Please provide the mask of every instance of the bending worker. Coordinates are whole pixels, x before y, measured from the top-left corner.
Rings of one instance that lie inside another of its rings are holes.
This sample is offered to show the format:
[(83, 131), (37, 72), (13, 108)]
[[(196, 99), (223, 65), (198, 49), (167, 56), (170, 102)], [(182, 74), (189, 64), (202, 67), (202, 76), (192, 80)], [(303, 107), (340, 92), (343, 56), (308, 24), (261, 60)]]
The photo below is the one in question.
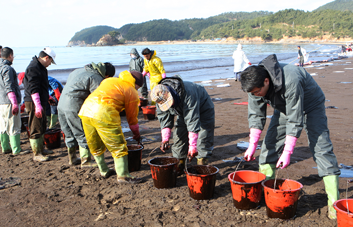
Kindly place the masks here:
[[(162, 79), (166, 77), (166, 73), (161, 59), (160, 58), (156, 56), (156, 51), (145, 48), (142, 52), (143, 57), (144, 55), (144, 60), (143, 77), (147, 74), (150, 78), (150, 90), (152, 91), (153, 89), (161, 80)], [(154, 105), (153, 101), (151, 105)]]
[(333, 203), (339, 198), (338, 185), (338, 176), (341, 174), (337, 164), (337, 159), (333, 152), (333, 146), (330, 139), (325, 110), (325, 98), (324, 93), (309, 73), (303, 68), (287, 64), (280, 64), (277, 60), (276, 55), (271, 55), (266, 58), (257, 66), (252, 66), (248, 68), (241, 73), (241, 82), (242, 90), (248, 93), (248, 117), (250, 132), (250, 144), (244, 156), (247, 161), (255, 160), (254, 155), (260, 136), (265, 124), (267, 104), (270, 104), (275, 110), (262, 145), (261, 152), (259, 159), (259, 171), (265, 174), (268, 179), (274, 178), (276, 168), (286, 168), (290, 163), (290, 157), (303, 128), (304, 127), (308, 136), (308, 141), (310, 149), (317, 164), (319, 176), (323, 178), (328, 199), (328, 217), (332, 219), (336, 218), (336, 212), (333, 207)]
[(163, 78), (158, 85), (153, 90), (151, 94), (151, 99), (157, 103), (157, 115), (160, 122), (162, 138), (161, 148), (162, 152), (168, 149), (171, 130), (174, 126), (174, 116), (177, 116), (173, 138), (174, 143), (172, 147), (173, 157), (179, 158), (179, 174), (181, 174), (185, 166), (185, 160), (188, 155), (190, 162), (193, 157), (197, 157), (197, 165), (207, 165), (209, 156), (212, 156), (214, 136), (215, 115), (213, 102), (204, 87), (188, 81), (183, 81), (179, 76)]
[(55, 103), (56, 104), (49, 105), (49, 102), (46, 110), (47, 122), (49, 129), (54, 129), (58, 119), (58, 117), (57, 103), (58, 103), (63, 89), (63, 85), (56, 79), (50, 76), (48, 76), (49, 87), (48, 91), (50, 96), (54, 99)]
[(111, 169), (109, 169), (104, 159), (104, 152), (108, 149), (111, 153), (113, 157), (117, 176), (118, 183), (140, 183), (142, 179), (131, 176), (128, 169), (128, 151), (127, 144), (124, 137), (121, 126), (120, 112), (125, 109), (128, 123), (136, 141), (140, 142), (140, 137), (138, 121), (139, 103), (139, 98), (137, 90), (143, 83), (143, 77), (141, 73), (136, 71), (129, 72), (124, 71), (119, 74), (119, 78), (111, 78), (104, 80), (101, 84), (93, 93), (88, 96), (79, 113), (85, 133), (90, 151), (95, 158), (99, 168), (101, 175), (107, 178), (115, 172)]
[(78, 115), (81, 107), (85, 100), (100, 84), (105, 78), (112, 77), (115, 75), (115, 67), (111, 64), (107, 62), (102, 64), (101, 62), (97, 64), (93, 63), (87, 65), (83, 68), (77, 69), (70, 73), (60, 98), (58, 106), (58, 115), (61, 128), (65, 135), (65, 142), (67, 147), (69, 158), (69, 164), (74, 165), (79, 163), (80, 159), (76, 157), (76, 148), (78, 145), (81, 159), (81, 168), (88, 167), (95, 167), (96, 165), (92, 162), (86, 139), (82, 125), (81, 120)]

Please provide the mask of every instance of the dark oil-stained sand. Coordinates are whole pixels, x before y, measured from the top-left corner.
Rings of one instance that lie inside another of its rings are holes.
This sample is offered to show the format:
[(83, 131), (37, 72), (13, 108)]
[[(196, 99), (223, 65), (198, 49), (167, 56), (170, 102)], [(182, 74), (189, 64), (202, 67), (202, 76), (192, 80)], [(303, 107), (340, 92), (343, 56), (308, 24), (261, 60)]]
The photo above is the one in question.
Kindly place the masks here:
[[(322, 179), (318, 177), (308, 144), (306, 134), (304, 130), (299, 138), (289, 167), (279, 172), (279, 177), (299, 181), (304, 186), (298, 202), (296, 218), (292, 220), (268, 219), (264, 199), (260, 203), (260, 208), (248, 211), (239, 210), (234, 207), (228, 175), (235, 170), (237, 163), (223, 162), (222, 159), (231, 159), (236, 156), (241, 158), (243, 154), (235, 145), (241, 141), (248, 141), (247, 106), (233, 104), (247, 101), (247, 95), (241, 91), (239, 82), (228, 80), (230, 87), (207, 86), (206, 89), (214, 100), (216, 115), (215, 144), (214, 154), (209, 163), (219, 168), (213, 200), (197, 201), (190, 198), (185, 175), (177, 177), (177, 187), (170, 189), (158, 189), (154, 187), (148, 160), (158, 156), (171, 156), (171, 152), (164, 154), (158, 149), (151, 153), (153, 149), (159, 146), (161, 138), (158, 120), (152, 121), (145, 120), (141, 111), (139, 117), (141, 134), (145, 139), (141, 170), (131, 174), (143, 178), (144, 182), (137, 185), (119, 185), (115, 175), (107, 179), (100, 178), (98, 169), (82, 169), (68, 165), (68, 158), (64, 142), (61, 140), (61, 148), (55, 149), (50, 161), (45, 163), (32, 162), (32, 153), (21, 156), (0, 155), (0, 178), (21, 177), (21, 185), (0, 190), (0, 226), (173, 226), (326, 226), (336, 226), (336, 221), (327, 219), (327, 200)], [(347, 59), (322, 68), (306, 68), (311, 73), (317, 73), (314, 77), (325, 93), (327, 101), (325, 106), (335, 106), (339, 109), (327, 109), (328, 125), (338, 163), (353, 165), (353, 131), (352, 106), (353, 84), (339, 82), (353, 82), (353, 68), (353, 64)], [(239, 169), (258, 170), (257, 160), (240, 165)], [(346, 198), (346, 178), (340, 178), (340, 198)], [(21, 133), (22, 149), (30, 148), (26, 133)], [(113, 169), (113, 160), (109, 152), (106, 152), (106, 160)], [(348, 190), (348, 197), (353, 197), (353, 183)], [(273, 110), (269, 107), (267, 115), (272, 115)], [(259, 149), (255, 154), (258, 160)], [(132, 136), (130, 131), (125, 137)], [(266, 133), (262, 133), (261, 142)], [(196, 165), (195, 159), (190, 165)], [(213, 78), (219, 78), (218, 74)]]

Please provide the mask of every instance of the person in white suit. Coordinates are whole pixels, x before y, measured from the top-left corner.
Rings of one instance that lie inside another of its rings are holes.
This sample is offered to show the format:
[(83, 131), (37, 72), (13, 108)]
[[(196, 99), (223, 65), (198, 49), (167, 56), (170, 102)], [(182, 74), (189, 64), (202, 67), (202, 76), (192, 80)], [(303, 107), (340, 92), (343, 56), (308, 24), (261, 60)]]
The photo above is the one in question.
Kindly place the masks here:
[(244, 70), (250, 65), (251, 65), (250, 61), (249, 61), (244, 52), (242, 49), (242, 45), (238, 43), (237, 50), (235, 50), (232, 57), (234, 60), (234, 67), (235, 81), (239, 81), (237, 80), (240, 79), (240, 73)]

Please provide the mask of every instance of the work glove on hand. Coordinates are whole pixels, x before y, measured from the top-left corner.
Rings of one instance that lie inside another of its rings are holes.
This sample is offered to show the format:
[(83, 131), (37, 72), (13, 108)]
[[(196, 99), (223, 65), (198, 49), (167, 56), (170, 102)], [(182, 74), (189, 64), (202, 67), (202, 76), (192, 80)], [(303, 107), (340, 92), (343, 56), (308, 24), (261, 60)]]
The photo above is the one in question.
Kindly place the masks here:
[(49, 95), (49, 100), (48, 101), (51, 106), (56, 106), (57, 104), (57, 103), (53, 97)]
[(148, 75), (146, 76), (150, 77), (150, 73), (149, 72), (143, 71), (142, 74), (143, 76)]
[(189, 143), (188, 155), (187, 155), (190, 162), (194, 157), (196, 157), (198, 155), (197, 146), (198, 133), (190, 132), (188, 133)]
[(42, 116), (43, 108), (41, 104), (40, 99), (39, 93), (35, 93), (31, 95), (33, 102), (35, 106), (35, 116), (38, 118), (42, 118)]
[(252, 65), (250, 62), (247, 64)]
[(253, 128), (250, 128), (249, 141), (249, 146), (244, 155), (244, 159), (247, 161), (251, 161), (256, 159), (255, 158), (253, 155), (255, 154), (258, 143), (259, 140), (262, 132), (261, 130)]
[(164, 153), (165, 151), (170, 149), (169, 142), (170, 137), (171, 133), (171, 129), (169, 128), (163, 128), (161, 131), (162, 138), (162, 142), (160, 148)]
[(163, 73), (162, 76), (162, 78), (166, 78), (166, 73)]
[(134, 124), (136, 125), (129, 125), (130, 129), (133, 133), (133, 139), (137, 141), (139, 145), (140, 143), (141, 145), (141, 139), (139, 131), (139, 124)]
[(11, 92), (7, 93), (8, 98), (9, 98), (12, 105), (12, 113), (13, 115), (17, 115), (19, 112), (19, 108), (16, 96), (14, 92)]
[(283, 169), (287, 167), (290, 163), (290, 157), (293, 152), (294, 148), (296, 144), (297, 138), (292, 136), (287, 135), (286, 137), (285, 144), (282, 154), (277, 163), (276, 168), (280, 168)]
[(61, 94), (59, 88), (58, 88), (54, 90), (55, 96), (58, 101), (59, 101)]

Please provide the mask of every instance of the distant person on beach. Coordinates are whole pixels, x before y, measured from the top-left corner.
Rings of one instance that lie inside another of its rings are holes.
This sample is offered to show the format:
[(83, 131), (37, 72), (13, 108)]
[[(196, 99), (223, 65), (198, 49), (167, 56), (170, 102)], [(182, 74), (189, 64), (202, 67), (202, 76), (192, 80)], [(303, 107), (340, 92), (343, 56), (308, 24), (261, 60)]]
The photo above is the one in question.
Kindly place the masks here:
[[(175, 76), (162, 79), (158, 85), (151, 91), (151, 99), (157, 103), (157, 116), (161, 126), (161, 133), (162, 137), (161, 150), (164, 151), (169, 149), (169, 141), (171, 134), (171, 129), (175, 126), (173, 137), (173, 146), (171, 147), (173, 156), (179, 159), (178, 170), (179, 175), (183, 173), (185, 166), (185, 160), (188, 156), (190, 162), (192, 158), (197, 157), (197, 165), (207, 165), (209, 158), (212, 154), (214, 142), (215, 113), (214, 105), (210, 97), (204, 87), (188, 81), (184, 81), (177, 75)], [(174, 126), (175, 115), (177, 117), (176, 122)]]
[(235, 81), (239, 81), (238, 80), (240, 76), (240, 72), (241, 72), (245, 69), (250, 65), (251, 65), (250, 61), (249, 61), (244, 52), (242, 49), (242, 45), (238, 43), (237, 50), (235, 50), (232, 57), (234, 60), (234, 67)]
[(314, 159), (317, 164), (319, 176), (323, 178), (328, 199), (328, 217), (332, 219), (336, 218), (336, 212), (333, 207), (333, 203), (339, 198), (338, 185), (338, 177), (340, 174), (335, 154), (333, 152), (333, 146), (330, 139), (325, 110), (325, 96), (321, 89), (311, 75), (302, 68), (287, 64), (282, 64), (277, 61), (276, 55), (270, 55), (259, 63), (259, 66), (252, 66), (248, 68), (241, 73), (241, 82), (242, 90), (248, 93), (248, 117), (250, 132), (249, 147), (245, 153), (244, 158), (248, 161), (255, 160), (254, 156), (261, 133), (265, 125), (267, 104), (269, 104), (275, 109), (265, 137), (263, 141), (259, 161), (259, 171), (267, 176), (267, 179), (274, 179), (276, 168), (286, 168), (290, 163), (290, 157), (293, 153), (296, 142), (304, 128), (308, 137), (309, 147)]
[[(131, 52), (130, 50), (130, 55), (131, 59), (129, 65), (129, 71), (137, 71), (142, 73), (144, 68), (144, 59), (141, 57), (136, 49), (137, 48), (132, 48)], [(143, 98), (148, 98), (148, 92), (146, 80), (146, 77), (144, 77), (144, 82), (140, 89)]]
[(341, 47), (342, 51), (341, 49), (341, 54), (345, 55), (348, 53), (346, 51), (347, 49), (345, 45), (342, 45)]
[(25, 75), (23, 80), (24, 88), (24, 95), (25, 107), (29, 114), (28, 125), (30, 132), (30, 144), (34, 155), (33, 160), (41, 162), (50, 160), (47, 156), (42, 155), (52, 154), (54, 152), (44, 149), (44, 134), (46, 130), (46, 119), (44, 115), (46, 112), (46, 107), (48, 102), (52, 102), (54, 100), (48, 100), (50, 99), (48, 91), (49, 84), (48, 83), (48, 73), (47, 69), (52, 63), (55, 64), (55, 60), (56, 54), (51, 48), (47, 47), (40, 51), (38, 58), (37, 55), (33, 57), (25, 72)]
[(0, 113), (1, 117), (0, 124), (0, 139), (1, 143), (2, 153), (6, 154), (12, 152), (13, 155), (17, 155), (21, 153), (20, 141), (21, 125), (21, 117), (19, 113), (19, 105), (21, 102), (21, 94), (17, 79), (17, 75), (15, 70), (11, 66), (14, 60), (14, 53), (12, 49), (8, 47), (2, 48), (2, 54), (0, 64), (0, 73), (1, 77), (0, 84)]
[(81, 159), (81, 168), (92, 167), (98, 166), (92, 161), (90, 151), (89, 151), (81, 120), (78, 115), (82, 105), (87, 97), (96, 89), (105, 78), (112, 77), (115, 75), (115, 67), (111, 64), (107, 62), (102, 64), (101, 62), (97, 64), (93, 63), (89, 64), (82, 68), (77, 69), (70, 73), (64, 88), (63, 88), (58, 105), (58, 116), (60, 125), (65, 137), (65, 142), (67, 147), (70, 165), (75, 165), (80, 163), (80, 158), (77, 158), (76, 153), (76, 147), (79, 146), (79, 151)]
[(139, 109), (139, 98), (137, 89), (141, 87), (143, 83), (143, 77), (141, 73), (136, 71), (129, 72), (125, 71), (120, 73), (118, 78), (109, 78), (103, 81), (97, 89), (87, 97), (79, 113), (87, 140), (90, 151), (95, 158), (102, 176), (106, 178), (115, 173), (113, 169), (109, 169), (105, 161), (104, 154), (107, 149), (112, 155), (114, 162), (118, 183), (140, 183), (142, 179), (130, 176), (128, 165), (128, 150), (126, 141), (121, 126), (120, 112), (126, 110), (126, 119), (133, 134), (133, 138), (139, 143), (141, 143), (141, 139), (139, 131), (138, 117)]
[(2, 46), (0, 44), (0, 57), (1, 59)]
[[(142, 52), (143, 57), (144, 55), (144, 62), (143, 77), (147, 74), (150, 78), (150, 90), (152, 91), (153, 89), (159, 82), (162, 79), (166, 77), (166, 73), (161, 59), (160, 58), (156, 56), (156, 51), (145, 48)], [(154, 105), (154, 102), (152, 102), (152, 105)]]
[(305, 49), (300, 47), (299, 45), (298, 48), (298, 52), (299, 66), (302, 67), (304, 66), (304, 59), (306, 54), (306, 50)]

